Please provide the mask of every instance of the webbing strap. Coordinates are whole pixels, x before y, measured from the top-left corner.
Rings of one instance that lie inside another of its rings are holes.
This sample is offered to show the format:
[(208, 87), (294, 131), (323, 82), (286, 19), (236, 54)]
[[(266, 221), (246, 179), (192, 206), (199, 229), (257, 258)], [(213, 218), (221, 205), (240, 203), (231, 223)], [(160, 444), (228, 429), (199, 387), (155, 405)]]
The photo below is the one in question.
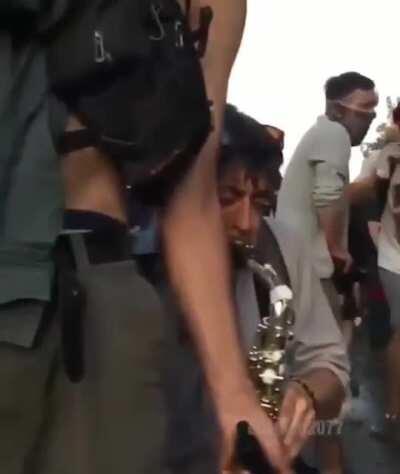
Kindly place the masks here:
[(91, 130), (87, 128), (77, 130), (65, 132), (61, 137), (57, 145), (57, 151), (62, 155), (70, 153), (74, 151), (88, 147), (92, 147), (98, 145), (99, 141), (97, 134)]
[(203, 57), (206, 51), (207, 46), (208, 42), (209, 32), (210, 26), (213, 19), (213, 10), (209, 7), (205, 7), (200, 9), (199, 28), (191, 33), (193, 43), (196, 45), (197, 52), (199, 57)]
[(69, 237), (76, 266), (78, 270), (82, 270), (89, 267), (90, 263), (85, 243), (82, 234), (77, 234), (75, 235), (70, 235)]

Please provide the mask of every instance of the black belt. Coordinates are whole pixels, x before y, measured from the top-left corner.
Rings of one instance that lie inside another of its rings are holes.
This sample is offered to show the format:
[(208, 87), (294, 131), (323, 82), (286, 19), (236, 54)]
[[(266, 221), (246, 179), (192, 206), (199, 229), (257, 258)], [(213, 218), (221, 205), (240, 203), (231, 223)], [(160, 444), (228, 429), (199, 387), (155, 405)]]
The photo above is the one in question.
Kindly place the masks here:
[(131, 239), (127, 230), (123, 232), (89, 232), (73, 234), (64, 234), (60, 236), (58, 244), (58, 251), (69, 254), (73, 260), (75, 268), (79, 267), (78, 256), (74, 251), (71, 244), (71, 240), (77, 238), (81, 239), (84, 245), (89, 263), (93, 265), (99, 264), (110, 263), (128, 260), (131, 258)]

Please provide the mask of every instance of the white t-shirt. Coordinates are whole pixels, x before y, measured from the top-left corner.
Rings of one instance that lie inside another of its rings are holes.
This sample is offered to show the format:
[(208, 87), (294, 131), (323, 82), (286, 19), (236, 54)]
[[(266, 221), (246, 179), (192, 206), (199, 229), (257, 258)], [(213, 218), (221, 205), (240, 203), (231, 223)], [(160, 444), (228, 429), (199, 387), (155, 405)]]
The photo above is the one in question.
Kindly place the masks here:
[[(391, 178), (388, 193), (388, 197), (381, 220), (381, 229), (378, 240), (378, 266), (394, 273), (400, 274), (400, 245), (396, 237), (396, 229), (394, 215), (395, 210), (393, 201), (395, 189), (400, 189), (400, 165), (397, 165)], [(383, 152), (375, 151), (368, 158), (364, 160), (360, 175), (357, 180), (365, 178), (378, 170), (378, 174), (385, 176), (389, 175), (388, 165), (387, 160), (383, 160)]]
[(328, 249), (324, 232), (319, 225), (318, 209), (335, 203), (343, 213), (343, 222), (341, 247), (347, 249), (348, 239), (349, 205), (343, 194), (344, 187), (349, 181), (349, 163), (351, 152), (351, 144), (350, 137), (346, 129), (340, 124), (331, 120), (326, 116), (320, 116), (315, 124), (304, 136), (298, 146), (287, 168), (278, 197), (277, 218), (283, 222), (293, 227), (304, 241), (308, 244), (316, 271), (319, 278), (329, 278), (333, 274), (334, 268)]

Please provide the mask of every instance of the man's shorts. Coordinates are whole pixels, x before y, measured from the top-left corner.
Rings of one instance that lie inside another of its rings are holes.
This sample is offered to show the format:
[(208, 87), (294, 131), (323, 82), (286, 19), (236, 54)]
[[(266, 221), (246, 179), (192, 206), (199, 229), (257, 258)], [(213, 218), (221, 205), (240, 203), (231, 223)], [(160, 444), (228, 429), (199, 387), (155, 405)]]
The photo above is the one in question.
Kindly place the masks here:
[(379, 267), (379, 275), (390, 310), (390, 319), (392, 327), (396, 330), (400, 330), (400, 274), (395, 273)]
[(342, 310), (339, 295), (336, 290), (334, 283), (331, 279), (321, 279), (321, 284), (335, 318), (339, 324), (342, 320)]

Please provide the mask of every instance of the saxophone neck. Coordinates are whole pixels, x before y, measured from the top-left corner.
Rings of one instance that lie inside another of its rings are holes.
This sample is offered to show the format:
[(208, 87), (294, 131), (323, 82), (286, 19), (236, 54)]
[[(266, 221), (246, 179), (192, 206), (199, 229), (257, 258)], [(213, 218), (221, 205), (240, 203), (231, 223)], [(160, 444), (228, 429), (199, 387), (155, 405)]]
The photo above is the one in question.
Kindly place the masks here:
[(263, 262), (255, 246), (240, 241), (236, 241), (234, 247), (246, 265), (254, 274), (258, 276), (261, 282), (265, 284), (266, 288), (270, 295), (270, 300), (273, 311), (273, 316), (279, 316), (287, 310), (293, 297), (292, 291), (281, 279), (273, 266), (266, 262)]
[(261, 264), (254, 258), (249, 258), (247, 261), (247, 266), (251, 271), (259, 276), (269, 289), (272, 306), (279, 303), (286, 308), (291, 300), (293, 299), (293, 294), (291, 289), (284, 283), (280, 279), (274, 268), (269, 264)]

